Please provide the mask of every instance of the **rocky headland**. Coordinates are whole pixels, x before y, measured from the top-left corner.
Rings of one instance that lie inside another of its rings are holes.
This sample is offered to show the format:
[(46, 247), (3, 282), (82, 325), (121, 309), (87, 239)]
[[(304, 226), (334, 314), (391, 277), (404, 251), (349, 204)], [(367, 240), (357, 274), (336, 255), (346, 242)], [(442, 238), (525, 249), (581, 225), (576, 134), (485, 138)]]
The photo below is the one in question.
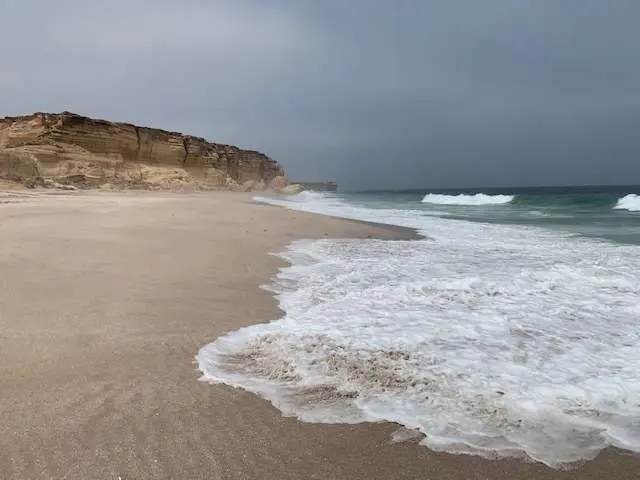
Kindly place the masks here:
[(209, 142), (202, 138), (164, 130), (90, 118), (68, 112), (55, 114), (39, 113), (24, 116), (0, 118), (0, 178), (30, 187), (43, 187), (67, 189), (90, 188), (114, 189), (131, 188), (160, 190), (209, 189), (223, 189), (247, 191), (283, 187), (287, 185), (283, 168), (274, 160), (260, 152), (223, 144)]

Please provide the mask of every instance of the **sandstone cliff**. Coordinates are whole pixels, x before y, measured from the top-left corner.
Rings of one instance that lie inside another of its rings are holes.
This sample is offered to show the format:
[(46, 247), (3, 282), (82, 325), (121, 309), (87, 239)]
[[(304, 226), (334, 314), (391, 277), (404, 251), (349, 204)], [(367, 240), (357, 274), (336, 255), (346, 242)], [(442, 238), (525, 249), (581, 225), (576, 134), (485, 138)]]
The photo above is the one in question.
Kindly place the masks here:
[(90, 187), (110, 185), (138, 188), (181, 188), (185, 187), (247, 189), (261, 189), (269, 186), (278, 187), (284, 185), (284, 172), (277, 162), (259, 152), (222, 144), (211, 143), (202, 138), (151, 128), (93, 119), (67, 112), (57, 114), (38, 113), (26, 116), (0, 118), (0, 176), (36, 185), (71, 184), (81, 187)]

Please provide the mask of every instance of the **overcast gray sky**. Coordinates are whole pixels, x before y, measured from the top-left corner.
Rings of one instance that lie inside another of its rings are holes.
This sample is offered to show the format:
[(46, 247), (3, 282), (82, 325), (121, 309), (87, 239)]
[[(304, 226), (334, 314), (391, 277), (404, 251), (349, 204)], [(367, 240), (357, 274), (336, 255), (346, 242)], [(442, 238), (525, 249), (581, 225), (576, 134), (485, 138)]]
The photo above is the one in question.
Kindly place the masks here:
[(306, 179), (336, 178), (346, 188), (381, 188), (603, 183), (640, 183), (640, 2), (633, 0), (184, 0), (3, 0), (0, 9), (0, 115), (68, 110), (87, 115), (181, 131), (214, 140), (259, 149), (282, 162), (291, 177)]

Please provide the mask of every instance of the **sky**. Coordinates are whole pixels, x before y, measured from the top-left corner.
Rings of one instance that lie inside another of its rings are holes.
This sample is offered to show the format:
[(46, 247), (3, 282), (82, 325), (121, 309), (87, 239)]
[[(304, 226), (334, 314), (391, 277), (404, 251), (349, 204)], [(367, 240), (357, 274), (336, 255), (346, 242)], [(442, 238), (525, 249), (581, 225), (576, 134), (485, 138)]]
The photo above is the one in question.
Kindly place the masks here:
[(0, 116), (63, 111), (174, 130), (262, 151), (282, 163), (292, 180), (337, 180), (343, 189), (413, 188), (640, 183), (640, 2), (630, 0), (300, 0), (3, 0), (0, 6)]

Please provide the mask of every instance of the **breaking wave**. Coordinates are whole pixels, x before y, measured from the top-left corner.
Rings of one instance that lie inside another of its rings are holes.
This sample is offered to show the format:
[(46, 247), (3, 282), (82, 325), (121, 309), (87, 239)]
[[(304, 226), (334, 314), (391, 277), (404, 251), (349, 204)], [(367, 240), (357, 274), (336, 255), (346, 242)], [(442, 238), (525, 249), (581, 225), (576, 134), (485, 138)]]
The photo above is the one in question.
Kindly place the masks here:
[(632, 211), (640, 211), (640, 195), (636, 194), (629, 194), (619, 199), (613, 209), (618, 209)]
[(466, 194), (450, 195), (429, 193), (422, 198), (422, 203), (426, 203), (442, 205), (450, 205), (473, 206), (506, 204), (514, 200), (514, 195), (489, 195), (481, 193), (470, 195)]
[(269, 323), (247, 327), (221, 337), (201, 349), (196, 357), (204, 380), (228, 384), (259, 394), (286, 414), (309, 422), (342, 423), (389, 421), (423, 433), (422, 444), (434, 450), (487, 456), (519, 456), (539, 461), (556, 468), (582, 460), (595, 458), (602, 449), (612, 446), (640, 453), (640, 333), (637, 327), (640, 309), (639, 247), (619, 245), (538, 228), (456, 221), (426, 215), (414, 210), (363, 208), (326, 193), (264, 200), (299, 210), (418, 228), (429, 238), (415, 241), (337, 240), (299, 241), (281, 255), (289, 262), (267, 288), (276, 294), (285, 317)]

